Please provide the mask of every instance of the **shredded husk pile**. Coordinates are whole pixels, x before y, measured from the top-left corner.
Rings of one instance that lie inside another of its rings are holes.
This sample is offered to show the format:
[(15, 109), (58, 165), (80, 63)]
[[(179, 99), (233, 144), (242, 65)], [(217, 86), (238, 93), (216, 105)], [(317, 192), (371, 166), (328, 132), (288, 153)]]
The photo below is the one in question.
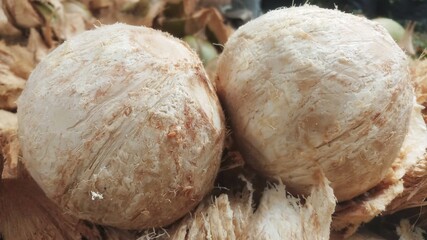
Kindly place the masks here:
[[(32, 70), (43, 57), (64, 41), (77, 34), (100, 25), (119, 21), (131, 24), (149, 26), (167, 31), (178, 37), (191, 36), (219, 44), (225, 44), (233, 29), (225, 24), (221, 13), (207, 1), (173, 0), (85, 0), (81, 1), (67, 0), (0, 0), (0, 100), (0, 239), (178, 239), (344, 239), (391, 239), (369, 229), (369, 223), (391, 218), (405, 211), (416, 209), (419, 217), (400, 220), (392, 223), (394, 234), (402, 239), (423, 239), (427, 222), (419, 219), (427, 218), (427, 211), (421, 209), (427, 204), (427, 162), (425, 150), (427, 146), (427, 110), (422, 108), (427, 106), (427, 60), (418, 60), (411, 63), (411, 72), (417, 96), (418, 105), (414, 110), (409, 134), (405, 141), (400, 153), (388, 175), (379, 185), (364, 194), (346, 202), (336, 203), (332, 190), (320, 171), (318, 184), (306, 198), (292, 196), (287, 193), (284, 185), (279, 182), (270, 184), (253, 173), (248, 167), (244, 166), (242, 157), (234, 148), (230, 137), (226, 147), (221, 172), (216, 183), (218, 188), (195, 209), (181, 220), (164, 229), (152, 229), (137, 231), (124, 231), (97, 225), (65, 215), (51, 202), (25, 172), (24, 167), (20, 165), (20, 149), (17, 138), (16, 100), (25, 86), (25, 82)], [(204, 66), (215, 66), (215, 58), (208, 62)], [(215, 67), (211, 67), (209, 74), (213, 79)], [(361, 224), (366, 225), (359, 231)], [(217, 52), (222, 49), (216, 46)]]

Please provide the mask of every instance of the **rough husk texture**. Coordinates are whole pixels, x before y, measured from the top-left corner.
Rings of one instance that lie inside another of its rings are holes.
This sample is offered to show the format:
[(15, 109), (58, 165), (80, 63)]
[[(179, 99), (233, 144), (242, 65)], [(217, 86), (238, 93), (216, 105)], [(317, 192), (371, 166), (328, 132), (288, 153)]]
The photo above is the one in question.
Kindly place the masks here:
[(28, 240), (69, 240), (92, 239), (104, 239), (115, 240), (134, 239), (137, 237), (133, 233), (106, 227), (99, 227), (87, 222), (80, 221), (72, 216), (63, 214), (61, 210), (45, 196), (43, 192), (32, 179), (23, 177), (16, 179), (3, 179), (0, 183), (0, 238), (7, 240), (11, 239)]
[(219, 167), (225, 132), (222, 111), (212, 85), (209, 81), (198, 57), (182, 42), (164, 33), (151, 29), (120, 24), (114, 24), (86, 32), (66, 42), (44, 58), (32, 73), (18, 102), (19, 135), (23, 154), (23, 160), (29, 172), (49, 197), (70, 214), (98, 223), (130, 229), (164, 226), (170, 224), (190, 211), (211, 189)]
[(18, 126), (16, 114), (2, 110), (0, 110), (0, 179), (5, 178), (14, 178), (18, 176), (18, 165), (20, 150), (18, 138), (17, 133), (17, 126)]
[(25, 84), (25, 80), (15, 75), (10, 71), (8, 67), (0, 63), (0, 109), (12, 110), (16, 110), (16, 101), (20, 95), (24, 88)]
[(217, 86), (219, 95), (231, 122), (231, 128), (244, 157), (254, 168), (271, 177), (279, 176), (290, 191), (296, 193), (308, 193), (309, 186), (316, 182), (315, 172), (322, 169), (329, 180), (339, 201), (348, 200), (367, 191), (376, 185), (385, 177), (398, 153), (407, 132), (414, 96), (407, 68), (406, 57), (384, 28), (366, 19), (334, 10), (327, 10), (312, 6), (301, 6), (272, 11), (242, 26), (230, 37), (219, 60)]
[(417, 227), (412, 225), (411, 224), (408, 219), (402, 219), (399, 226), (398, 226), (396, 230), (400, 238), (398, 239), (401, 240), (425, 240), (424, 236), (422, 235), (426, 233), (426, 232), (420, 228)]
[[(415, 174), (414, 167), (422, 165), (425, 160), (425, 150), (427, 147), (427, 129), (421, 113), (421, 107), (417, 104), (412, 111), (408, 134), (407, 135), (400, 151), (399, 157), (393, 163), (393, 165), (385, 179), (374, 188), (360, 196), (349, 201), (338, 204), (334, 216), (332, 226), (333, 230), (341, 232), (343, 236), (349, 236), (353, 234), (361, 224), (368, 222), (378, 215), (384, 213), (389, 205), (393, 201), (402, 197), (408, 197), (408, 193), (404, 185), (409, 183), (405, 179), (410, 178)], [(400, 204), (397, 208), (403, 209), (405, 207)], [(418, 178), (414, 181), (422, 181), (422, 178)]]
[[(415, 163), (411, 163), (411, 166), (403, 177), (404, 191), (387, 206), (386, 214), (390, 214), (403, 209), (427, 205), (426, 196), (427, 198), (427, 156), (425, 153), (425, 156)], [(411, 65), (411, 70), (412, 80), (415, 86), (415, 90), (417, 95), (417, 102), (425, 107), (422, 111), (424, 119), (424, 123), (427, 119), (427, 114), (426, 110), (427, 102), (427, 60), (422, 61), (414, 61)], [(425, 139), (420, 138), (413, 141), (414, 146), (418, 146), (420, 152), (425, 145)], [(417, 124), (422, 125), (422, 121), (419, 119)]]
[(331, 216), (334, 210), (335, 204), (335, 200), (332, 189), (329, 187), (328, 182), (324, 177), (320, 177), (318, 185), (313, 188), (308, 198), (303, 200), (290, 196), (286, 191), (284, 185), (280, 184), (266, 188), (256, 210), (253, 207), (252, 196), (252, 192), (240, 196), (223, 194), (213, 200), (208, 199), (203, 202), (193, 214), (187, 217), (175, 226), (171, 232), (171, 239), (177, 240), (194, 239), (211, 239), (224, 240), (243, 239), (264, 240), (287, 239), (329, 239)]

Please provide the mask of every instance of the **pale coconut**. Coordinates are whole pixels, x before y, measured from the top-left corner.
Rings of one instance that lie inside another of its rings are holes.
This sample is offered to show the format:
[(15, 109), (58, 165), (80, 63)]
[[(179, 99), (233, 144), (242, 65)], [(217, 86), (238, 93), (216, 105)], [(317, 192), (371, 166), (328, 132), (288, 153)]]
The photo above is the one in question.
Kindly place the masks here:
[(128, 229), (165, 226), (177, 220), (191, 210), (211, 189), (219, 167), (225, 133), (222, 110), (212, 85), (207, 78), (201, 62), (187, 45), (167, 34), (149, 28), (116, 24), (88, 31), (64, 43), (47, 56), (33, 71), (18, 102), (18, 114), (19, 136), (25, 166), (50, 199), (67, 212), (77, 217), (98, 223)]
[(268, 177), (281, 178), (291, 192), (307, 194), (309, 187), (316, 183), (315, 170), (322, 169), (329, 180), (338, 200), (347, 200), (365, 192), (380, 182), (390, 168), (398, 153), (408, 129), (409, 120), (414, 102), (414, 95), (409, 76), (406, 56), (383, 27), (367, 19), (338, 11), (323, 9), (313, 6), (302, 6), (271, 11), (239, 28), (229, 39), (219, 60), (217, 85), (220, 98), (229, 117), (235, 139), (247, 161), (254, 168)]

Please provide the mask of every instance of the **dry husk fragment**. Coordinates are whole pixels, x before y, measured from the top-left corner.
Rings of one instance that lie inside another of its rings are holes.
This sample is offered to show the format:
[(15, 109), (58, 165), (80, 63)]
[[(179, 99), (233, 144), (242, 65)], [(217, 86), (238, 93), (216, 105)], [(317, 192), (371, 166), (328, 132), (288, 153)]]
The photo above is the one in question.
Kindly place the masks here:
[(36, 29), (32, 28), (30, 31), (28, 39), (27, 50), (33, 54), (33, 57), (37, 63), (41, 61), (41, 59), (47, 55), (53, 48), (49, 48), (44, 41), (42, 37), (38, 31)]
[(42, 18), (33, 7), (33, 6), (30, 0), (2, 0), (3, 9), (6, 15), (11, 23), (19, 28), (29, 28), (36, 27), (40, 26), (43, 22)]
[(301, 199), (288, 195), (283, 183), (265, 188), (256, 211), (253, 207), (252, 196), (252, 188), (249, 184), (249, 193), (240, 195), (232, 195), (222, 194), (213, 200), (207, 199), (200, 205), (194, 213), (184, 218), (181, 222), (174, 226), (170, 234), (170, 238), (175, 240), (194, 239), (263, 239), (267, 240), (282, 239), (329, 239), (331, 216), (334, 210), (335, 204), (335, 198), (327, 180), (322, 175), (319, 179), (319, 184), (312, 189), (310, 196), (305, 199)]
[[(0, 5), (0, 36), (3, 37), (18, 37), (22, 34), (20, 30), (19, 30), (10, 23), (4, 11)], [(2, 4), (2, 1), (0, 1), (0, 4)]]
[(0, 185), (0, 239), (11, 240), (9, 239), (30, 240), (52, 240), (73, 239), (77, 240), (84, 239), (109, 239), (113, 240), (126, 239), (136, 239), (135, 235), (131, 232), (119, 230), (107, 227), (102, 227), (94, 225), (88, 222), (81, 221), (68, 215), (63, 214), (44, 194), (43, 192), (31, 178), (22, 178), (14, 179), (2, 179)]
[(17, 106), (16, 101), (21, 93), (25, 85), (25, 80), (15, 75), (10, 71), (8, 67), (0, 63), (0, 109), (15, 110)]
[[(332, 225), (332, 229), (342, 234), (343, 237), (348, 237), (355, 233), (358, 227), (363, 223), (367, 223), (376, 216), (386, 211), (387, 207), (393, 200), (402, 196), (408, 193), (405, 177), (409, 178), (415, 174), (416, 175), (414, 166), (422, 165), (425, 160), (425, 150), (427, 146), (427, 129), (421, 113), (422, 107), (416, 104), (412, 113), (408, 133), (402, 146), (399, 156), (394, 162), (391, 170), (384, 180), (374, 188), (364, 194), (349, 201), (339, 203), (334, 214), (334, 219)], [(418, 182), (422, 180), (418, 178), (414, 181)], [(402, 209), (402, 206), (398, 206), (397, 209)]]
[[(427, 205), (426, 196), (427, 198), (427, 156), (425, 156), (418, 161), (412, 164), (410, 168), (404, 176), (403, 179), (404, 191), (388, 205), (386, 214), (391, 214), (400, 210), (414, 207), (418, 207)], [(411, 73), (417, 95), (417, 102), (424, 106), (423, 112), (424, 121), (427, 120), (426, 110), (427, 102), (427, 60), (420, 61), (418, 60), (412, 63)], [(419, 147), (418, 151), (421, 151), (425, 144), (425, 139), (420, 139), (416, 140), (415, 138), (412, 144)], [(421, 127), (423, 123), (419, 118), (418, 123)]]
[(18, 174), (18, 162), (20, 149), (18, 140), (17, 135), (17, 118), (16, 114), (2, 110), (0, 110), (0, 169), (0, 179), (5, 178), (15, 178)]
[(423, 234), (427, 233), (425, 231), (420, 228), (414, 226), (410, 224), (409, 220), (405, 219), (400, 220), (400, 224), (397, 228), (396, 230), (399, 236), (399, 239), (402, 240), (423, 240), (425, 239), (423, 235)]
[(167, 4), (167, 0), (121, 0), (105, 1), (100, 0), (96, 1), (92, 1), (90, 5), (94, 11), (99, 13), (96, 16), (99, 21), (103, 24), (111, 24), (117, 22), (121, 22), (133, 25), (141, 25), (149, 27), (153, 26), (153, 21), (155, 17), (159, 15), (164, 9), (165, 5)]
[(25, 47), (18, 45), (6, 45), (5, 41), (0, 41), (0, 63), (8, 67), (10, 71), (18, 77), (25, 79), (27, 79), (30, 73), (36, 65), (36, 62), (32, 53)]

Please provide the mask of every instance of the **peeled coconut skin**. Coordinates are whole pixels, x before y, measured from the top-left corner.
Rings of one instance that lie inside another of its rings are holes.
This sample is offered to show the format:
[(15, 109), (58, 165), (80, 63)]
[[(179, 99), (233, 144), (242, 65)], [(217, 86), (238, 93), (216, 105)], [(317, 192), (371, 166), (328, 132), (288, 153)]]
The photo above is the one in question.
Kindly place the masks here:
[(159, 31), (142, 27), (114, 24), (86, 32), (64, 43), (47, 56), (32, 73), (18, 102), (18, 117), (19, 137), (25, 165), (32, 176), (50, 198), (67, 212), (77, 217), (101, 224), (127, 229), (136, 229), (165, 226), (180, 218), (193, 208), (211, 189), (219, 167), (225, 133), (224, 117), (212, 85), (208, 80), (200, 60), (183, 42)]
[(382, 26), (366, 19), (334, 10), (328, 10), (308, 5), (272, 11), (242, 26), (230, 37), (219, 60), (217, 84), (219, 96), (229, 117), (236, 141), (249, 164), (268, 177), (280, 177), (292, 193), (307, 194), (310, 186), (316, 183), (315, 171), (321, 168), (331, 183), (338, 201), (347, 200), (367, 191), (381, 181), (395, 159), (407, 132), (414, 96), (409, 77), (405, 55)]

